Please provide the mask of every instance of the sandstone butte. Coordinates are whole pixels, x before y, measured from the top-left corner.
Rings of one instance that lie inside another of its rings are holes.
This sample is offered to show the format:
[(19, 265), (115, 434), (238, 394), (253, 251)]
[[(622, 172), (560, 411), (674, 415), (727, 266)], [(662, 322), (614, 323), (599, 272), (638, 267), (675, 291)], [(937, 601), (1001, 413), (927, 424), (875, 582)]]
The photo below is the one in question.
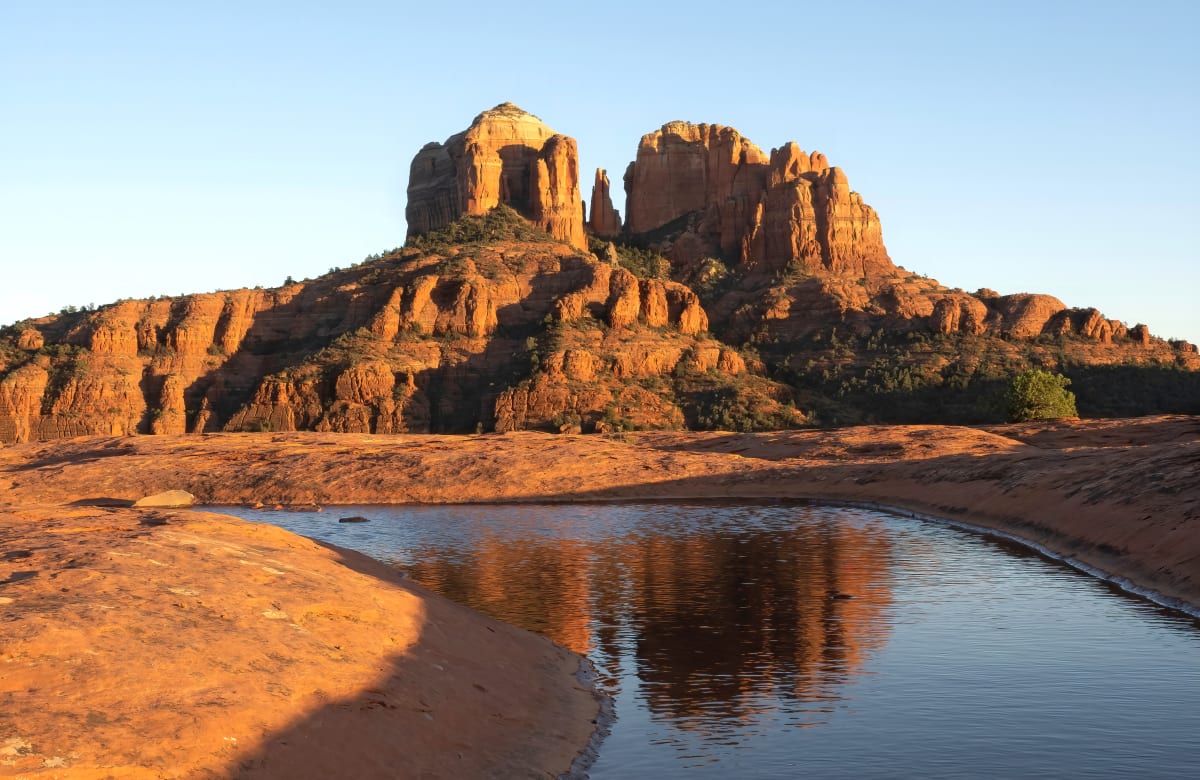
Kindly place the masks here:
[(464, 215), (483, 214), (504, 202), (552, 235), (577, 248), (586, 248), (582, 200), (579, 190), (578, 155), (575, 139), (555, 133), (536, 117), (507, 102), (478, 115), (468, 129), (449, 138), (444, 144), (429, 143), (417, 154), (411, 165), (406, 214), (410, 235), (420, 235), (444, 226)]
[(510, 103), (479, 114), (467, 130), (420, 150), (411, 163), (407, 246), (310, 280), (279, 287), (116, 302), (93, 311), (69, 311), (0, 328), (0, 443), (74, 436), (304, 430), (383, 433), (467, 433), (479, 430), (766, 429), (871, 422), (993, 422), (986, 400), (1010, 374), (1027, 367), (1052, 368), (1070, 376), (1084, 414), (1098, 416), (1200, 411), (1200, 355), (1192, 344), (1155, 338), (1144, 324), (1129, 327), (1092, 308), (1071, 309), (1053, 295), (952, 290), (893, 264), (884, 245), (880, 218), (823, 155), (788, 143), (767, 153), (728, 126), (671, 122), (642, 137), (625, 175), (626, 221), (613, 208), (607, 173), (596, 171), (590, 220), (585, 224), (576, 143)]
[[(643, 138), (625, 177), (628, 211), (623, 225), (600, 172), (585, 227), (575, 142), (507, 103), (480, 115), (466, 132), (421, 150), (413, 164), (409, 246), (319, 278), (277, 287), (128, 302), (31, 320), (0, 330), (0, 555), (0, 775), (95, 778), (176, 776), (539, 777), (566, 772), (594, 735), (598, 701), (576, 675), (579, 658), (551, 643), (457, 607), (366, 558), (270, 528), (193, 510), (130, 507), (137, 499), (179, 489), (206, 503), (314, 504), (769, 497), (874, 503), (1008, 533), (1186, 606), (1200, 607), (1200, 428), (1195, 417), (1168, 416), (1012, 425), (899, 425), (741, 433), (676, 429), (795, 427), (813, 423), (930, 416), (926, 406), (884, 415), (889, 397), (913, 404), (930, 392), (938, 409), (977, 398), (996, 377), (1028, 365), (1059, 367), (1074, 378), (1082, 407), (1095, 388), (1123, 382), (1137, 413), (1194, 402), (1197, 351), (1044, 295), (954, 291), (894, 265), (884, 248), (878, 216), (823, 157), (790, 144), (766, 154), (729, 127), (672, 122)], [(479, 429), (501, 432), (479, 436), (430, 435)]]

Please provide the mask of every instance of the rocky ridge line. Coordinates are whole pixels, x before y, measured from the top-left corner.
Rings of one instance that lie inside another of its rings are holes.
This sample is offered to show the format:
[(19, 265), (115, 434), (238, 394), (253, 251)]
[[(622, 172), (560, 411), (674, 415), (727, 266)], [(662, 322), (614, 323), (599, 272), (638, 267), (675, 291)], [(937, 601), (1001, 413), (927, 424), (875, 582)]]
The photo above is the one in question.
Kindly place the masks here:
[[(280, 287), (120, 302), (90, 312), (65, 312), (0, 329), (0, 442), (139, 433), (318, 430), (384, 433), (702, 427), (762, 428), (866, 419), (973, 421), (973, 401), (999, 376), (1029, 366), (1132, 369), (1161, 384), (1119, 412), (1189, 411), (1200, 359), (1193, 345), (1154, 338), (1144, 324), (1130, 328), (1094, 309), (1071, 309), (1054, 296), (952, 290), (893, 264), (883, 245), (879, 218), (824, 156), (789, 143), (767, 154), (730, 127), (672, 122), (643, 137), (625, 177), (629, 210), (625, 224), (612, 206), (606, 172), (597, 170), (588, 235), (579, 194), (575, 143), (516, 106), (504, 104), (477, 116), (468, 130), (420, 150), (412, 164), (409, 246), (312, 280)], [(930, 413), (881, 411), (879, 400), (932, 388), (965, 399), (948, 413), (942, 398)], [(1122, 390), (1141, 392), (1141, 374)], [(1107, 388), (1113, 379), (1091, 372)]]

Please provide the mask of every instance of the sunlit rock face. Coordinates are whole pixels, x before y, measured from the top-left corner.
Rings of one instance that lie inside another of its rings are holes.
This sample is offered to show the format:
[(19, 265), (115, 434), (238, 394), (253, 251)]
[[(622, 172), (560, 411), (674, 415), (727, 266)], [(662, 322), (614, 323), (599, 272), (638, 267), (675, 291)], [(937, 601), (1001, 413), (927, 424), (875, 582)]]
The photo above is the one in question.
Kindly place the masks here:
[(767, 154), (733, 128), (719, 125), (672, 122), (643, 137), (624, 178), (627, 195), (627, 230), (634, 235), (667, 237), (670, 246), (664, 247), (673, 261), (685, 266), (710, 255), (763, 265), (774, 271), (793, 265), (811, 272), (824, 271), (862, 276), (879, 275), (895, 269), (883, 244), (879, 218), (858, 193), (851, 191), (845, 174), (818, 152), (805, 153), (793, 142)]
[(622, 225), (619, 213), (614, 207), (611, 198), (610, 183), (607, 173), (604, 169), (597, 169), (593, 186), (591, 201), (590, 214), (588, 225), (595, 235), (604, 238), (616, 237), (621, 233)]
[(499, 204), (508, 205), (560, 240), (580, 248), (586, 247), (582, 200), (579, 187), (578, 154), (575, 139), (555, 133), (538, 118), (507, 102), (478, 115), (468, 129), (449, 138), (444, 144), (430, 143), (419, 151), (411, 165), (406, 214), (410, 236), (421, 235), (444, 226), (463, 215), (482, 215)]

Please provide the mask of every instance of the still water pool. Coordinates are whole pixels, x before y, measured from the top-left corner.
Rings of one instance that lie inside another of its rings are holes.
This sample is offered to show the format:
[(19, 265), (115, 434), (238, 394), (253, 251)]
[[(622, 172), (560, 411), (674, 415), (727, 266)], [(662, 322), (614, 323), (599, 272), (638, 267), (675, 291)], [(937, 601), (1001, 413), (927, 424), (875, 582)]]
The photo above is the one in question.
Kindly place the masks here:
[[(592, 659), (617, 716), (590, 772), (592, 778), (965, 778), (1200, 778), (1200, 624), (998, 540), (877, 511), (804, 505), (630, 503), (603, 505), (501, 505), (331, 508), (319, 513), (222, 509), (363, 552), (398, 567), (415, 580), (475, 609), (550, 637)], [(338, 517), (366, 516), (370, 523), (340, 524)]]

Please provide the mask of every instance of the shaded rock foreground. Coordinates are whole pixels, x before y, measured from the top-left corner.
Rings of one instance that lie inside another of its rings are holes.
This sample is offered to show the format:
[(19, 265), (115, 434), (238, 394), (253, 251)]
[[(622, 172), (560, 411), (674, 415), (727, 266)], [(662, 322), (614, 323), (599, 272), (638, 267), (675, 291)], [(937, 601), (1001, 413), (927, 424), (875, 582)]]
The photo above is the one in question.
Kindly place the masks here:
[(422, 589), (390, 569), (356, 553), (324, 546), (275, 528), (208, 513), (85, 507), (0, 509), (0, 618), (5, 626), (0, 681), (0, 775), (78, 778), (547, 777), (566, 772), (590, 738), (598, 702), (575, 678), (580, 658), (549, 641), (484, 617)]
[(884, 245), (880, 218), (825, 156), (790, 143), (767, 152), (725, 125), (670, 122), (643, 137), (625, 174), (626, 220), (613, 207), (608, 175), (598, 170), (586, 222), (575, 142), (510, 103), (481, 113), (467, 130), (417, 152), (410, 177), (407, 245), (319, 277), (270, 289), (239, 290), (117, 303), (30, 320), (0, 329), (0, 443), (85, 435), (290, 430), (439, 433), (532, 429), (588, 432), (643, 429), (758, 430), (871, 422), (976, 423), (997, 419), (993, 400), (1006, 379), (1026, 367), (1048, 368), (1070, 376), (1084, 416), (1200, 412), (1200, 356), (1192, 344), (1155, 338), (1145, 324), (1128, 326), (1092, 308), (1071, 309), (1053, 295), (953, 290), (894, 264)]

